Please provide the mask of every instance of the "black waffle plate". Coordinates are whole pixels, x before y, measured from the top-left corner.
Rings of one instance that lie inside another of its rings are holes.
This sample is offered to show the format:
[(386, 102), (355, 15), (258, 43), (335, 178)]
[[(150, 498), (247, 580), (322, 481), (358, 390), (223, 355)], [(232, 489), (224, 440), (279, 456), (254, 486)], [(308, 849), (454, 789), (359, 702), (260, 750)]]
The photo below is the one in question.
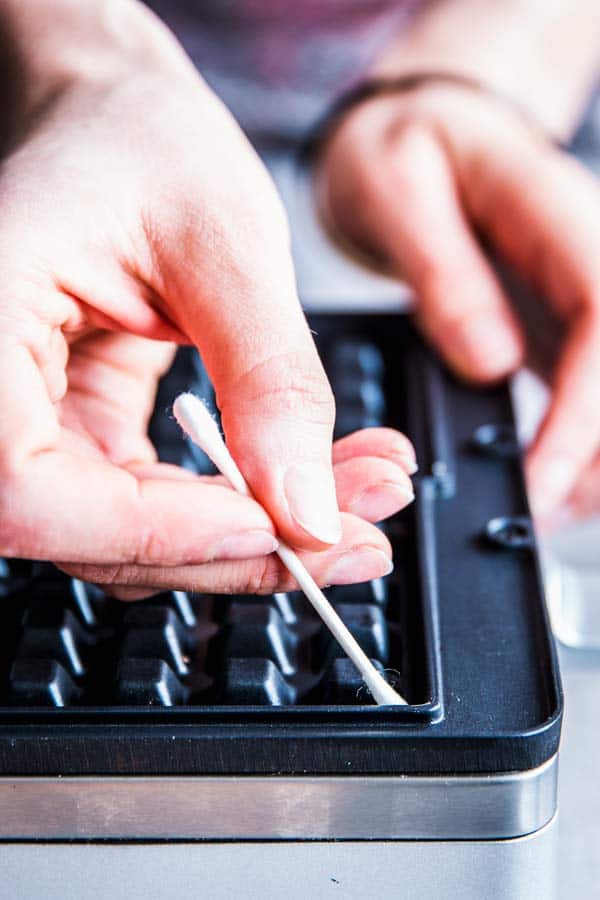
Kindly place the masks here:
[[(4, 606), (0, 708), (0, 774), (453, 773), (525, 770), (543, 763), (556, 752), (560, 731), (561, 698), (553, 644), (548, 628), (507, 388), (477, 391), (455, 381), (423, 346), (404, 317), (392, 315), (320, 315), (310, 321), (338, 401), (337, 435), (378, 423), (401, 428), (414, 440), (420, 465), (415, 504), (384, 526), (394, 548), (395, 572), (389, 577), (370, 584), (329, 589), (330, 598), (369, 656), (408, 699), (408, 707), (376, 708), (357, 674), (300, 593), (267, 597), (191, 595), (173, 591), (136, 604), (122, 604), (103, 595), (97, 588), (71, 580), (46, 563), (4, 561), (0, 583)], [(185, 443), (168, 410), (176, 393), (191, 388), (209, 398), (212, 390), (195, 353), (183, 349), (160, 388), (151, 433), (163, 459), (208, 473), (211, 466), (195, 448)]]

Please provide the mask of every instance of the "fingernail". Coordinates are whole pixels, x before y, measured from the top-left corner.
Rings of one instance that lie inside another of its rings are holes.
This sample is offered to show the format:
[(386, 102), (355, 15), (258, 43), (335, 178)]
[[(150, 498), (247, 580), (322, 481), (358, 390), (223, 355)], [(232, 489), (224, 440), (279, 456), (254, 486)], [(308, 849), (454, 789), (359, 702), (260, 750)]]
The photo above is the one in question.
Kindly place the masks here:
[(326, 583), (340, 585), (362, 582), (389, 575), (393, 570), (393, 563), (383, 551), (375, 548), (362, 548), (347, 553), (339, 557), (328, 571), (325, 577)]
[(478, 315), (466, 321), (458, 336), (458, 341), (464, 346), (460, 349), (467, 354), (478, 368), (483, 368), (490, 376), (501, 375), (512, 369), (519, 361), (519, 348), (512, 334), (504, 328), (498, 326), (494, 319), (485, 315)]
[(401, 483), (391, 482), (385, 482), (369, 488), (362, 493), (352, 502), (350, 511), (356, 515), (371, 522), (376, 522), (388, 517), (407, 505), (414, 500), (414, 493), (411, 487)]
[(223, 540), (213, 556), (214, 559), (248, 559), (267, 555), (275, 551), (278, 546), (278, 542), (274, 536), (267, 531), (256, 530), (228, 536)]
[(394, 455), (393, 459), (410, 477), (418, 472), (419, 467), (416, 460), (406, 454), (399, 453)]
[(284, 490), (290, 513), (297, 524), (309, 534), (324, 543), (335, 544), (341, 539), (341, 527), (340, 514), (338, 509), (332, 472), (323, 465), (316, 463), (305, 463), (292, 466), (287, 470), (284, 481)]
[(574, 486), (577, 478), (577, 468), (573, 460), (566, 456), (557, 456), (538, 466), (532, 478), (532, 504), (536, 517), (545, 518), (553, 512), (561, 499), (567, 495)]

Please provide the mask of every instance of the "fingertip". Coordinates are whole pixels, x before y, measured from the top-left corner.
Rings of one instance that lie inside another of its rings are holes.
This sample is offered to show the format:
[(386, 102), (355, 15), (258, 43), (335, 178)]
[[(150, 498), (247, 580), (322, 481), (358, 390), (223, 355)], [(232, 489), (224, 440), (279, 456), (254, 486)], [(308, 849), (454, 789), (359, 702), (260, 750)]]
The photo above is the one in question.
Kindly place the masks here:
[(350, 513), (342, 513), (343, 538), (337, 547), (321, 553), (303, 552), (301, 557), (317, 581), (321, 585), (358, 583), (389, 575), (393, 568), (391, 544), (385, 534), (375, 526)]
[(389, 427), (378, 426), (365, 428), (340, 438), (333, 445), (333, 461), (335, 465), (357, 457), (379, 457), (390, 460), (401, 466), (409, 476), (419, 471), (414, 447), (408, 437), (397, 430)]
[(527, 461), (526, 471), (531, 507), (536, 520), (544, 527), (545, 523), (551, 522), (561, 504), (568, 496), (575, 485), (578, 474), (578, 468), (574, 459), (563, 453), (551, 455), (533, 451), (531, 458)]
[(324, 576), (326, 584), (337, 585), (342, 585), (360, 583), (387, 576), (394, 570), (393, 562), (383, 550), (371, 547), (361, 547), (340, 555), (330, 567)]
[(382, 483), (371, 486), (361, 493), (350, 505), (349, 511), (369, 522), (376, 523), (388, 518), (408, 506), (414, 499), (414, 491), (401, 482)]
[(439, 335), (438, 342), (443, 354), (454, 370), (466, 380), (482, 383), (490, 383), (501, 380), (519, 368), (524, 359), (524, 343), (519, 331), (502, 320), (488, 314), (480, 314), (460, 320), (454, 327)]
[(283, 476), (283, 491), (288, 514), (286, 531), (294, 544), (308, 549), (325, 547), (337, 544), (342, 536), (342, 528), (336, 494), (332, 467), (316, 462), (301, 462), (290, 465)]
[(378, 522), (389, 517), (405, 507), (414, 499), (414, 487), (404, 465), (387, 457), (353, 457), (334, 466), (338, 502), (341, 509), (352, 513), (370, 522)]

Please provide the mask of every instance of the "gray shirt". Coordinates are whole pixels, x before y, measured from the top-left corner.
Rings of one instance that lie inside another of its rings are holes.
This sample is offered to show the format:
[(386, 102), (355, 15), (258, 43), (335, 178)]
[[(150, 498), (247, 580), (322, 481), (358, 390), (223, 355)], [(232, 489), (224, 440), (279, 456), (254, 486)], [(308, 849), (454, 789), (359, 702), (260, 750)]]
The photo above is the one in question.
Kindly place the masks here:
[(422, 0), (147, 0), (149, 4), (173, 30), (204, 77), (230, 108), (242, 126), (255, 141), (263, 144), (273, 141), (295, 141), (303, 137), (326, 110), (337, 95), (359, 80), (375, 56), (404, 24)]

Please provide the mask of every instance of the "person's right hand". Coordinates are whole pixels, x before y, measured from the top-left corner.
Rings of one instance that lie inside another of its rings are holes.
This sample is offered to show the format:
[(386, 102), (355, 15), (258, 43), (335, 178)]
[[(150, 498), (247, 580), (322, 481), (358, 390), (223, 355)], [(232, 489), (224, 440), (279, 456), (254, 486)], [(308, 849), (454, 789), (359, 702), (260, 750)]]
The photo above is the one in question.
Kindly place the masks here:
[(548, 530), (557, 524), (569, 508), (573, 516), (600, 510), (600, 407), (597, 400), (600, 375), (600, 296), (597, 246), (600, 240), (600, 188), (597, 179), (572, 158), (549, 143), (511, 107), (491, 95), (455, 84), (435, 81), (408, 91), (366, 100), (343, 115), (323, 147), (320, 163), (321, 186), (337, 233), (381, 260), (414, 288), (417, 299), (415, 314), (421, 330), (458, 375), (480, 384), (494, 383), (518, 369), (527, 351), (525, 330), (480, 243), (508, 262), (527, 284), (532, 285), (561, 327), (559, 353), (549, 376), (551, 403), (527, 455), (527, 475), (533, 509), (538, 525)]
[[(364, 432), (346, 440), (332, 453), (333, 398), (297, 299), (284, 213), (266, 172), (225, 109), (203, 83), (167, 32), (136, 4), (134, 25), (145, 38), (144, 52), (108, 51), (82, 68), (67, 61), (49, 91), (32, 91), (11, 150), (0, 168), (0, 555), (52, 560), (89, 579), (144, 593), (158, 587), (190, 587), (215, 591), (273, 590), (291, 585), (272, 556), (274, 530), (298, 548), (321, 584), (374, 578), (389, 570), (390, 547), (384, 535), (364, 519), (380, 519), (409, 502), (413, 450), (402, 436), (390, 431)], [(157, 379), (168, 364), (172, 340), (196, 343), (215, 384), (228, 444), (260, 504), (239, 496), (220, 482), (185, 478), (158, 463), (144, 433)]]

